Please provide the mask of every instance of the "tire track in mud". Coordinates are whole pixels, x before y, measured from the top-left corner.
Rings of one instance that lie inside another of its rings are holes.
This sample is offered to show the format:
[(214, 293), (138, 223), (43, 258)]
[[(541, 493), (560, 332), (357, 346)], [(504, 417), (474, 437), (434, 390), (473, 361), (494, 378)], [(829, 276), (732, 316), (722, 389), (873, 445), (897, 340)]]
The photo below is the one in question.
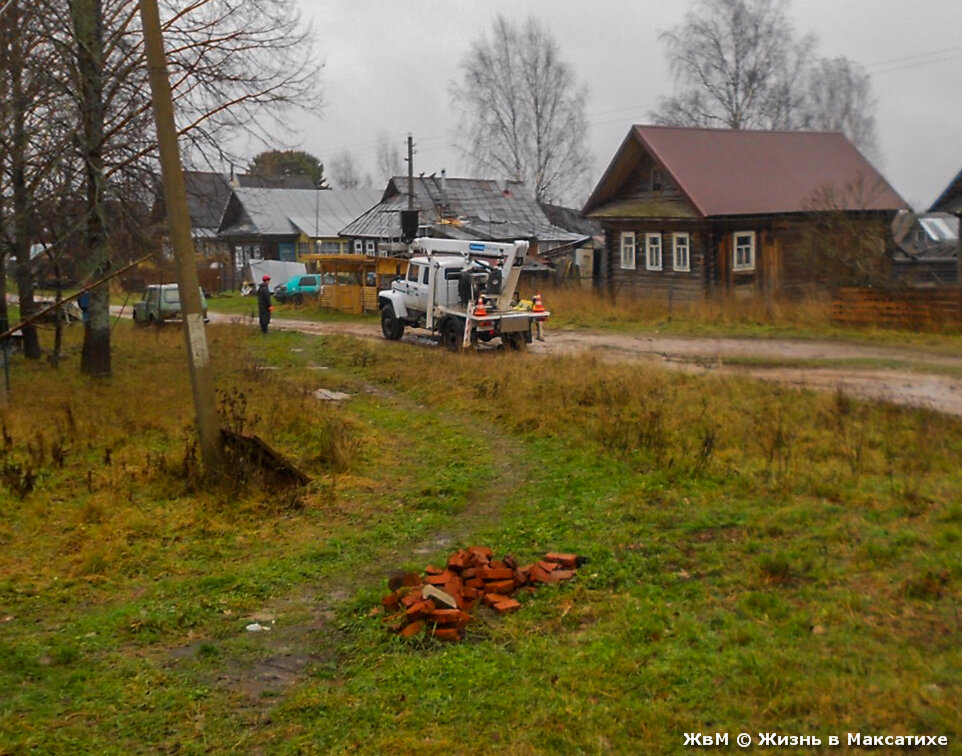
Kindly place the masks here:
[[(380, 548), (364, 564), (348, 566), (285, 598), (275, 601), (250, 620), (271, 622), (287, 615), (308, 616), (307, 620), (288, 624), (282, 621), (272, 624), (271, 631), (258, 633), (258, 639), (267, 655), (255, 663), (238, 662), (230, 667), (230, 652), (222, 657), (227, 664), (218, 674), (215, 684), (224, 689), (243, 694), (246, 701), (245, 710), (254, 717), (266, 716), (282, 699), (283, 693), (305, 679), (312, 665), (337, 663), (337, 643), (341, 636), (336, 623), (336, 612), (339, 605), (349, 600), (360, 588), (386, 584), (388, 576), (413, 554), (426, 556), (467, 542), (477, 531), (498, 521), (502, 510), (525, 480), (523, 460), (522, 446), (510, 436), (487, 424), (484, 435), (493, 463), (492, 475), (482, 490), (472, 491), (464, 509), (449, 517), (448, 526), (422, 539), (407, 543), (393, 543)], [(355, 380), (357, 391), (375, 395), (397, 403), (412, 413), (427, 414), (449, 426), (470, 430), (476, 426), (476, 418), (457, 412), (437, 413), (402, 394), (365, 381)], [(193, 657), (202, 643), (171, 649), (172, 663)], [(473, 440), (481, 438), (476, 433), (469, 433)]]

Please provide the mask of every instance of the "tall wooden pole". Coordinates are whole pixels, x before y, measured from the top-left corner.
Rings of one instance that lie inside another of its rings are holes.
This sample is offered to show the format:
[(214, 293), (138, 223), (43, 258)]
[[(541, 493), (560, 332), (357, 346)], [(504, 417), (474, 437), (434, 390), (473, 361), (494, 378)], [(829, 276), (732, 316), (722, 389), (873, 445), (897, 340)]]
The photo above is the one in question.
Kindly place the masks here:
[(407, 155), (408, 169), (408, 211), (413, 210), (414, 206), (413, 169), (413, 138), (410, 134), (407, 139), (408, 157)]
[(209, 477), (224, 472), (223, 440), (217, 410), (213, 377), (205, 331), (185, 187), (174, 119), (172, 98), (166, 65), (157, 0), (139, 0), (159, 148), (162, 173), (171, 238), (178, 274), (178, 284), (199, 439), (205, 474)]

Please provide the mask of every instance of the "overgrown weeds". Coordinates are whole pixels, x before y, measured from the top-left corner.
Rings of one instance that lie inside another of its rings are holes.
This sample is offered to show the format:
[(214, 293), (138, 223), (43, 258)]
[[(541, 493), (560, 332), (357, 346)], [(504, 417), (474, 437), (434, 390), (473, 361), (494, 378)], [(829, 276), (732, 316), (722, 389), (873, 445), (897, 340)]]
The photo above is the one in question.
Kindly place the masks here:
[[(148, 345), (120, 328), (116, 374), (109, 391), (60, 370), (55, 383), (39, 366), (15, 364), (14, 404), (0, 414), (0, 452), (22, 469), (2, 485), (0, 529), (0, 751), (102, 752), (161, 751), (259, 752), (378, 753), (473, 752), (682, 752), (682, 734), (707, 721), (717, 731), (822, 732), (936, 732), (959, 738), (958, 600), (962, 535), (962, 428), (958, 420), (927, 412), (775, 387), (730, 375), (699, 377), (582, 356), (545, 359), (529, 354), (456, 355), (411, 345), (280, 334), (247, 339), (243, 329), (211, 329), (223, 417), (230, 428), (262, 436), (315, 479), (296, 495), (257, 485), (209, 491), (191, 482), (198, 466), (179, 332), (152, 334)], [(590, 558), (571, 585), (540, 589), (511, 617), (481, 617), (460, 646), (410, 645), (386, 633), (378, 611), (381, 580), (392, 570), (419, 567), (450, 552), (451, 539), (484, 544), (526, 560), (549, 550), (574, 551)], [(313, 392), (321, 386), (350, 395), (344, 404), (318, 401)], [(37, 475), (30, 491), (17, 492), (28, 465)], [(145, 365), (158, 372), (145, 389)]]

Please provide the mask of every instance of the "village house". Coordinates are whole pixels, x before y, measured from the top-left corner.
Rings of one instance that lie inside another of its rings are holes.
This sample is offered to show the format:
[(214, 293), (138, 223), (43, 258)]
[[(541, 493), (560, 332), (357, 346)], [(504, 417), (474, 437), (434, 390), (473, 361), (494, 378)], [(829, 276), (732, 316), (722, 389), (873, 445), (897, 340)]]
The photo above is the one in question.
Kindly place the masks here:
[(947, 213), (936, 212), (917, 214), (905, 211), (898, 214), (893, 222), (893, 236), (895, 247), (893, 258), (893, 270), (896, 283), (916, 287), (932, 287), (956, 285), (958, 280), (959, 219)]
[(547, 276), (552, 269), (545, 263), (549, 254), (555, 258), (592, 248), (592, 234), (579, 230), (571, 231), (553, 223), (531, 192), (520, 182), (446, 177), (443, 172), (440, 176), (417, 177), (413, 179), (413, 198), (408, 192), (408, 177), (391, 178), (378, 204), (341, 230), (343, 236), (352, 239), (353, 251), (369, 255), (390, 256), (404, 255), (407, 251), (406, 237), (402, 228), (402, 213), (410, 208), (417, 211), (417, 228), (411, 236), (502, 242), (529, 241), (529, 258), (522, 280)]
[(742, 131), (633, 125), (583, 209), (583, 215), (602, 223), (606, 242), (601, 273), (609, 290), (634, 296), (690, 300), (716, 293), (737, 296), (803, 294), (837, 284), (862, 283), (885, 269), (892, 250), (890, 226), (897, 211), (908, 209), (907, 204), (841, 133)]
[(240, 285), (244, 270), (252, 260), (302, 261), (307, 254), (345, 254), (350, 250), (348, 240), (339, 233), (340, 229), (377, 203), (381, 193), (372, 189), (333, 190), (262, 188), (237, 187), (232, 190), (220, 222), (217, 237), (230, 245), (230, 265), (234, 286)]

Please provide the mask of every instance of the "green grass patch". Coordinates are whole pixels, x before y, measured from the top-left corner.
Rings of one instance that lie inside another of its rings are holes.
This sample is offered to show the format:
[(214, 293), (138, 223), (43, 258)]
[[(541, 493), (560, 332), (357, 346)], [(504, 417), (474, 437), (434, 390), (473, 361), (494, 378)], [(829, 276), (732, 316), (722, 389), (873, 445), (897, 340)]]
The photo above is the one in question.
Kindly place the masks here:
[[(720, 376), (698, 377), (595, 359), (496, 353), (455, 355), (430, 347), (213, 326), (209, 333), (225, 424), (266, 439), (313, 478), (306, 488), (285, 492), (243, 475), (210, 488), (199, 479), (182, 335), (178, 329), (136, 330), (122, 322), (115, 331), (114, 377), (107, 382), (85, 380), (69, 362), (58, 369), (14, 357), (11, 404), (0, 412), (0, 753), (632, 753), (684, 753), (684, 732), (776, 732), (828, 736), (856, 732), (961, 735), (962, 649), (958, 619), (962, 528), (962, 423), (940, 415)], [(577, 552), (589, 558), (572, 582), (521, 595), (522, 611), (502, 618), (479, 610), (463, 644), (448, 647), (423, 639), (406, 642), (388, 633), (377, 610), (389, 573), (422, 567), (475, 542), (528, 561), (550, 550)], [(351, 394), (342, 404), (317, 401), (318, 387)], [(77, 330), (68, 328), (68, 350), (77, 348)]]

